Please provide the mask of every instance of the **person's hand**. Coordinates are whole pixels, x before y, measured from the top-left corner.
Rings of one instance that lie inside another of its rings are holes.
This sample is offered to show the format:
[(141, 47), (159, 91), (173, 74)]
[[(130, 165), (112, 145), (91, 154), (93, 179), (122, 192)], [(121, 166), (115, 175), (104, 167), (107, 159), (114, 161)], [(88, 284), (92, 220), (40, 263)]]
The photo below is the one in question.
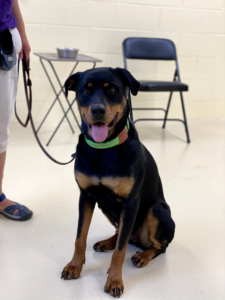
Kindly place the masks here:
[(23, 57), (23, 53), (24, 51), (25, 55), (27, 61), (29, 60), (31, 48), (30, 47), (26, 34), (25, 33), (21, 35), (22, 47), (22, 48), (19, 54), (19, 58), (21, 61)]

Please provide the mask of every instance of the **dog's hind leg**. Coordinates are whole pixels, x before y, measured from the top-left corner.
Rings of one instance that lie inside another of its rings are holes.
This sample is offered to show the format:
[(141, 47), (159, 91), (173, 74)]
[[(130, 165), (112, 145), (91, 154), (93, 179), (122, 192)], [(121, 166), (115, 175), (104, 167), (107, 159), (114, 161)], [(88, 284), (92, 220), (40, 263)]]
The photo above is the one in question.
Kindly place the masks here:
[(114, 233), (116, 234), (111, 237), (105, 240), (100, 241), (94, 244), (93, 249), (98, 252), (106, 252), (106, 251), (115, 249), (116, 244), (118, 236), (118, 233)]
[(131, 258), (133, 265), (138, 267), (139, 268), (146, 266), (152, 259), (161, 254), (165, 252), (166, 251), (165, 249), (161, 249), (159, 250), (153, 247), (142, 252), (138, 252)]
[(111, 224), (116, 228), (116, 230), (115, 235), (105, 240), (100, 241), (94, 244), (93, 249), (97, 252), (104, 252), (115, 249), (116, 243), (117, 243), (118, 233), (118, 224), (114, 223), (103, 211), (103, 213)]
[(175, 224), (171, 217), (170, 209), (164, 200), (159, 200), (149, 211), (144, 221), (141, 229), (139, 233), (139, 242), (146, 250), (142, 252), (137, 252), (131, 259), (134, 265), (138, 267), (143, 267), (147, 265), (150, 261), (159, 255), (166, 252), (168, 245), (172, 240), (174, 236)]

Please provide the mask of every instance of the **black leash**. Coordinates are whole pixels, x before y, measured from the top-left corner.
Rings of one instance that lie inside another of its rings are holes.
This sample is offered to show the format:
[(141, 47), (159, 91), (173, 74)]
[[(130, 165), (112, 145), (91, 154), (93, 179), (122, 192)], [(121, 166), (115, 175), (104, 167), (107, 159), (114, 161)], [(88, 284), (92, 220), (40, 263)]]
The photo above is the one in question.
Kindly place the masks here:
[[(16, 106), (16, 102), (15, 105), (15, 114), (17, 119), (22, 126), (26, 128), (30, 119), (31, 126), (35, 137), (37, 141), (37, 142), (44, 153), (49, 159), (56, 163), (60, 165), (66, 165), (70, 163), (75, 159), (76, 155), (76, 153), (72, 154), (71, 156), (73, 157), (69, 162), (63, 163), (56, 160), (47, 152), (40, 141), (35, 129), (31, 111), (32, 109), (32, 88), (31, 90), (32, 84), (29, 72), (30, 70), (29, 65), (29, 61), (26, 61), (26, 58), (24, 52), (23, 54), (22, 65), (23, 71), (23, 75), (24, 87), (27, 105), (28, 111), (28, 115), (25, 123), (22, 122), (17, 113)], [(19, 70), (20, 60), (18, 62), (18, 73), (19, 75)]]

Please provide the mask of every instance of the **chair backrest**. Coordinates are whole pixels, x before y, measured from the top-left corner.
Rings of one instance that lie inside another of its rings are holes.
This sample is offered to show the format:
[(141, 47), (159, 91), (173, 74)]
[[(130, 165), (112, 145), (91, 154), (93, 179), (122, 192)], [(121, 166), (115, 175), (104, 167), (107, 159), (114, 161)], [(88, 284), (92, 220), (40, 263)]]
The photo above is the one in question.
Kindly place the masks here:
[(172, 41), (167, 39), (149, 38), (128, 38), (124, 40), (123, 45), (123, 49), (124, 61), (126, 57), (127, 58), (132, 59), (157, 60), (177, 60), (176, 49), (175, 45)]

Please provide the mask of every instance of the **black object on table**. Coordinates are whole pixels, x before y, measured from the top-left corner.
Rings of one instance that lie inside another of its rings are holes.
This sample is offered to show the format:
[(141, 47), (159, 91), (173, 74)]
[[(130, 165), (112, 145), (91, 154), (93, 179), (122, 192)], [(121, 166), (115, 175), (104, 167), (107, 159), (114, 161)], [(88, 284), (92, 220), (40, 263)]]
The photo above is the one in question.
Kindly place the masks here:
[[(46, 114), (38, 128), (36, 132), (37, 134), (40, 129), (45, 121), (51, 110), (57, 101), (58, 101), (62, 110), (64, 115), (63, 116), (52, 135), (46, 145), (47, 146), (48, 146), (59, 128), (65, 118), (66, 118), (72, 132), (74, 133), (74, 131), (69, 119), (67, 115), (70, 109), (78, 126), (80, 129), (80, 126), (75, 114), (72, 108), (73, 105), (76, 100), (76, 98), (70, 103), (65, 93), (64, 86), (60, 81), (60, 80), (52, 63), (53, 62), (75, 62), (75, 64), (72, 70), (69, 75), (70, 77), (80, 62), (88, 62), (93, 63), (93, 68), (95, 68), (97, 62), (101, 62), (103, 61), (86, 55), (80, 54), (77, 55), (76, 58), (64, 58), (58, 57), (57, 53), (34, 53), (34, 55), (38, 56), (40, 60), (42, 66), (54, 92), (56, 97)], [(43, 60), (47, 61), (51, 67), (56, 78), (61, 88), (57, 94), (57, 92), (50, 77), (45, 65), (44, 66)], [(61, 101), (59, 97), (62, 91), (64, 95), (68, 105), (69, 106), (67, 110), (64, 109)]]

